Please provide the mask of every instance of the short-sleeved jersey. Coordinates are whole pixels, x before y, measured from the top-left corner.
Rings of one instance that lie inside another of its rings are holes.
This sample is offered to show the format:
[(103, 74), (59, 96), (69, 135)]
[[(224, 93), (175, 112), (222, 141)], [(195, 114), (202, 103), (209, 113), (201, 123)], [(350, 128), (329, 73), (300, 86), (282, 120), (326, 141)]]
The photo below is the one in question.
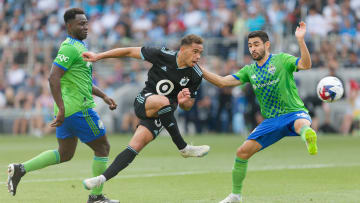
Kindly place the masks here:
[[(65, 118), (75, 113), (86, 109), (96, 107), (92, 95), (92, 63), (84, 61), (81, 55), (83, 52), (87, 51), (87, 47), (82, 41), (72, 38), (68, 36), (65, 41), (63, 41), (58, 52), (57, 56), (54, 60), (53, 64), (59, 68), (61, 68), (66, 71), (61, 80), (61, 88), (62, 98), (64, 102), (65, 110)], [(58, 112), (58, 108), (55, 102), (54, 109), (54, 113), (56, 116)]]
[(250, 82), (260, 105), (262, 115), (266, 118), (272, 118), (292, 112), (301, 111), (307, 111), (302, 101), (299, 97), (293, 74), (297, 69), (299, 59), (291, 55), (283, 53), (274, 55), (270, 55), (268, 59), (264, 65), (260, 67), (255, 63), (245, 66), (235, 74), (232, 75), (243, 83)]
[(148, 78), (145, 83), (145, 87), (142, 91), (166, 96), (170, 101), (172, 103), (177, 102), (177, 96), (180, 91), (184, 88), (189, 88), (192, 98), (195, 98), (200, 85), (202, 80), (202, 74), (203, 74), (198, 65), (196, 65), (193, 67), (179, 68), (177, 64), (177, 56), (178, 52), (170, 50), (164, 47), (160, 49), (151, 47), (141, 47), (141, 55), (142, 59), (148, 61), (154, 65), (151, 68), (148, 73)]

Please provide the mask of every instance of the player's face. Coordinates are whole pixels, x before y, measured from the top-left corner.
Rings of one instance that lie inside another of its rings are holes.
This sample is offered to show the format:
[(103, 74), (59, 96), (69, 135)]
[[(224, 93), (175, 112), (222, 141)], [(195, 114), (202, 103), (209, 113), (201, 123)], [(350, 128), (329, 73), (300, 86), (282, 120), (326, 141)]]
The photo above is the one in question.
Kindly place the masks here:
[(253, 37), (255, 38), (250, 38), (248, 41), (248, 45), (249, 51), (253, 60), (259, 61), (265, 56), (266, 46), (264, 42), (258, 37)]
[(86, 16), (83, 14), (78, 14), (74, 17), (76, 18), (70, 22), (70, 28), (69, 26), (70, 31), (75, 38), (81, 40), (82, 40), (86, 39), (88, 32), (88, 22)]
[(201, 55), (203, 51), (203, 45), (201, 44), (193, 43), (190, 45), (186, 45), (181, 48), (184, 55), (185, 64), (189, 67), (192, 67), (196, 64), (194, 63), (198, 63), (201, 57)]

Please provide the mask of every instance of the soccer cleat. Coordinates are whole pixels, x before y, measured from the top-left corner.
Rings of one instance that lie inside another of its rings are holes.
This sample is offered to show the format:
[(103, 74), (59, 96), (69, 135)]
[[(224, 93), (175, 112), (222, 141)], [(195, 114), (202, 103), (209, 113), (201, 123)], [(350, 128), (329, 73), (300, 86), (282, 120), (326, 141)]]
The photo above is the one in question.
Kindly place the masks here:
[(311, 128), (307, 129), (304, 133), (305, 133), (305, 139), (307, 148), (310, 155), (316, 155), (318, 151), (317, 148), (317, 137), (316, 132), (312, 129)]
[(184, 149), (180, 150), (180, 154), (185, 158), (190, 157), (202, 157), (209, 153), (210, 148), (211, 147), (207, 145), (197, 146), (187, 145)]
[(101, 176), (95, 176), (97, 177), (90, 178), (83, 180), (83, 185), (85, 189), (90, 190), (94, 188), (100, 187), (103, 183), (100, 177)]
[(241, 203), (242, 201), (242, 199), (240, 195), (237, 195), (232, 193), (230, 194), (223, 200), (218, 203)]
[(89, 195), (89, 197), (87, 203), (120, 203), (120, 201), (118, 200), (111, 200), (106, 197), (102, 194), (100, 195)]
[(21, 179), (25, 174), (25, 170), (23, 165), (21, 164), (9, 164), (8, 167), (8, 179), (7, 183), (8, 187), (8, 192), (14, 196), (16, 195), (16, 190), (19, 183)]

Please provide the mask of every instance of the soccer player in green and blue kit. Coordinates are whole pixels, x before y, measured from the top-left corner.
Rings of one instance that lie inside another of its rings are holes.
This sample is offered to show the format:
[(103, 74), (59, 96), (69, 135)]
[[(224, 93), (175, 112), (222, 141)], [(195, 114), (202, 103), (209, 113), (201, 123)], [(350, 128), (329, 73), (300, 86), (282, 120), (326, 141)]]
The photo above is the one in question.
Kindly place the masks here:
[[(97, 113), (93, 109), (95, 105), (92, 94), (100, 97), (108, 104), (110, 109), (114, 110), (117, 106), (113, 99), (110, 98), (102, 91), (92, 83), (92, 63), (84, 61), (81, 54), (88, 50), (83, 40), (87, 38), (88, 24), (84, 11), (78, 8), (73, 8), (66, 11), (64, 15), (64, 19), (68, 33), (68, 37), (61, 45), (56, 58), (53, 63), (50, 74), (49, 81), (51, 92), (55, 101), (54, 115), (56, 115), (55, 119), (50, 125), (56, 128), (56, 135), (59, 145), (58, 149), (45, 151), (32, 159), (20, 164), (10, 164), (8, 168), (8, 189), (11, 194), (15, 195), (18, 184), (23, 176), (27, 173), (33, 171), (52, 165), (62, 163), (71, 160), (75, 152), (78, 139), (89, 146), (94, 152), (94, 157), (92, 165), (93, 176), (97, 176), (103, 173), (106, 169), (110, 147), (106, 135), (105, 128)], [(87, 202), (90, 203), (117, 203), (120, 201), (114, 200), (110, 200), (102, 194), (102, 186), (92, 189)]]
[(312, 155), (317, 154), (317, 136), (315, 131), (310, 127), (311, 123), (311, 119), (308, 112), (298, 94), (297, 88), (294, 79), (293, 72), (300, 70), (311, 69), (311, 60), (310, 55), (305, 43), (304, 38), (306, 31), (306, 24), (301, 21), (296, 30), (295, 35), (300, 48), (301, 57), (299, 58), (293, 56), (285, 53), (275, 54), (269, 54), (270, 44), (267, 33), (262, 31), (255, 31), (248, 34), (248, 47), (252, 57), (257, 62), (245, 66), (235, 74), (222, 77), (206, 70), (202, 67), (203, 77), (207, 80), (218, 87), (237, 86), (249, 82), (252, 86), (260, 105), (262, 115), (264, 116), (265, 120), (253, 130), (247, 139), (237, 150), (236, 157), (232, 173), (233, 188), (232, 193), (219, 203), (237, 203), (241, 202), (241, 194), (242, 184), (246, 174), (248, 161), (255, 153), (275, 143), (286, 136), (296, 136), (300, 135), (307, 145), (308, 152)]

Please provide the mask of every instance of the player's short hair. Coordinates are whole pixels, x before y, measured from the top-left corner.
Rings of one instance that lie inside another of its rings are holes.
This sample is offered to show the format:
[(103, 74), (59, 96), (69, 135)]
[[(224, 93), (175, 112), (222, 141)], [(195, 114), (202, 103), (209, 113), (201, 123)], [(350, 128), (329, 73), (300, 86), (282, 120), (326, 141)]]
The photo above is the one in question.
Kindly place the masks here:
[(248, 41), (251, 38), (259, 37), (262, 41), (264, 43), (270, 40), (269, 39), (269, 38), (267, 33), (263, 31), (259, 30), (257, 31), (253, 31), (248, 34)]
[(64, 14), (64, 21), (66, 25), (70, 20), (76, 19), (75, 18), (77, 14), (85, 14), (83, 10), (80, 8), (73, 8), (66, 10), (66, 12)]
[(199, 44), (203, 44), (203, 39), (201, 37), (194, 34), (189, 34), (191, 35), (187, 35), (181, 39), (181, 43), (180, 46), (187, 45), (191, 45), (193, 43)]

